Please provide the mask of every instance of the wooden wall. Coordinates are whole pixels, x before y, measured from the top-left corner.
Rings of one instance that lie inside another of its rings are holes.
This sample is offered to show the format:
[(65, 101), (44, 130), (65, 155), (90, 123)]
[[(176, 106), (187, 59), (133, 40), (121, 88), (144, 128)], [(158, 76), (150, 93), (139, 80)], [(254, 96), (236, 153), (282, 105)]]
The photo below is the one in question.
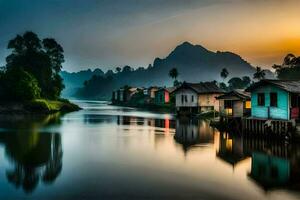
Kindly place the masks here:
[[(198, 97), (198, 96), (196, 92), (190, 89), (183, 89), (183, 88), (177, 91), (176, 92), (176, 100), (175, 98), (176, 103), (176, 107), (197, 107), (198, 105), (198, 101), (197, 103)], [(184, 100), (182, 103), (182, 95), (186, 95), (187, 96), (187, 100), (186, 102), (184, 98)], [(194, 101), (192, 101), (192, 96), (194, 96)]]
[[(272, 86), (265, 86), (258, 88), (251, 93), (251, 102), (252, 106), (251, 111), (251, 116), (257, 118), (264, 118), (289, 120), (289, 94), (288, 92), (276, 87)], [(278, 97), (278, 103), (277, 107), (270, 107), (270, 93), (272, 92), (276, 92)], [(257, 100), (258, 96), (257, 94), (259, 93), (264, 93), (265, 95), (265, 106), (259, 106)]]
[(200, 94), (198, 97), (198, 105), (201, 107), (214, 107), (214, 110), (219, 111), (219, 100), (215, 99), (222, 94)]

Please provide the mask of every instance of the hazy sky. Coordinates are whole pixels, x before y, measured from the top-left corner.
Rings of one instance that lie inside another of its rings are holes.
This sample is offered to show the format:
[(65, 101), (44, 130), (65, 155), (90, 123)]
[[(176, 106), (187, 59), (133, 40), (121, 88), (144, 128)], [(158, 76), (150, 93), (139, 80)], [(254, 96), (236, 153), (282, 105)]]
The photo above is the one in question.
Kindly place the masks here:
[(82, 69), (99, 67), (105, 70), (119, 66), (130, 65), (134, 67), (145, 66), (153, 62), (155, 57), (165, 57), (175, 47), (184, 41), (188, 41), (195, 44), (199, 44), (213, 51), (231, 51), (239, 54), (253, 65), (268, 67), (275, 63), (280, 63), (285, 54), (290, 52), (300, 56), (300, 0), (295, 0), (0, 0), (0, 65), (3, 65), (7, 52), (6, 47), (8, 40), (17, 34), (29, 30), (36, 32), (42, 37), (53, 37), (64, 47), (66, 60), (63, 68), (69, 71), (76, 71)]

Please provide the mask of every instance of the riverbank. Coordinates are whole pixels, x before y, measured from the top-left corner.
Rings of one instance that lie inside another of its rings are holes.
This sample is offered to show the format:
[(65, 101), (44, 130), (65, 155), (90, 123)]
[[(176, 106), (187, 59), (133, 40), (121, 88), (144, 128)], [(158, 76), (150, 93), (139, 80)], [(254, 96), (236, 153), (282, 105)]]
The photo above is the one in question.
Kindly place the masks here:
[(80, 110), (81, 108), (77, 105), (65, 99), (53, 100), (39, 99), (23, 102), (1, 102), (0, 105), (0, 114), (51, 114), (59, 112), (64, 113), (66, 113)]

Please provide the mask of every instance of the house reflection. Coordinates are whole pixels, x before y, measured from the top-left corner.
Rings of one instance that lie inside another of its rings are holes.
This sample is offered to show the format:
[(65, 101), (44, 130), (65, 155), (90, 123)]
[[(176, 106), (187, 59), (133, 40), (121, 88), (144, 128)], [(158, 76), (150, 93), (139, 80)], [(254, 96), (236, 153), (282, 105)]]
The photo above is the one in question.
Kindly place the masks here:
[(261, 138), (244, 138), (236, 134), (228, 133), (221, 133), (219, 140), (219, 148), (216, 153), (217, 157), (234, 167), (243, 160), (249, 157), (251, 158), (251, 168), (248, 177), (255, 182), (265, 190), (267, 191), (275, 188), (300, 189), (300, 146), (295, 144), (287, 144), (283, 142), (266, 140)]
[(205, 122), (200, 120), (186, 119), (181, 119), (176, 121), (176, 132), (174, 138), (176, 142), (182, 144), (183, 149), (186, 153), (189, 149), (189, 148), (198, 144), (204, 144), (213, 143), (214, 139), (214, 132), (212, 128)]
[(289, 183), (290, 171), (290, 163), (288, 159), (274, 156), (259, 152), (253, 152), (252, 155), (251, 171), (249, 175), (252, 178), (260, 185), (265, 189), (269, 189), (273, 187), (285, 186)]
[(39, 182), (41, 182), (49, 184), (55, 181), (59, 175), (62, 169), (62, 160), (63, 152), (62, 147), (61, 138), (60, 134), (56, 133), (41, 133), (33, 131), (29, 132), (17, 131), (19, 132), (2, 132), (0, 135), (0, 145), (3, 145), (5, 149), (6, 155), (11, 162), (11, 168), (6, 170), (6, 175), (9, 182), (13, 184), (17, 188), (22, 188), (25, 192), (29, 193), (33, 191), (38, 186)]
[(160, 119), (147, 118), (128, 116), (118, 116), (117, 119), (117, 124), (120, 125), (129, 125), (144, 126), (148, 126), (158, 128), (170, 129), (174, 129), (176, 125), (176, 124), (175, 120), (169, 119), (170, 118)]
[(248, 175), (249, 179), (254, 181), (257, 185), (262, 187), (266, 191), (277, 188), (295, 189), (300, 190), (300, 145), (293, 143), (289, 144), (284, 142), (285, 141), (272, 140), (260, 137), (245, 137), (237, 133), (231, 132), (221, 132), (216, 150), (216, 157), (229, 164), (234, 168), (242, 161), (250, 157), (251, 167)]
[(239, 162), (247, 158), (247, 156), (244, 152), (243, 143), (243, 138), (238, 136), (223, 132), (224, 133), (220, 133), (219, 142), (219, 148), (216, 154), (218, 158), (219, 158), (228, 163), (234, 167)]
[(298, 145), (275, 144), (277, 145), (269, 146), (263, 150), (254, 150), (251, 155), (252, 159), (251, 164), (251, 170), (248, 176), (261, 186), (264, 190), (268, 190), (280, 187), (280, 188), (284, 187), (290, 189), (295, 189), (300, 190), (300, 149)]

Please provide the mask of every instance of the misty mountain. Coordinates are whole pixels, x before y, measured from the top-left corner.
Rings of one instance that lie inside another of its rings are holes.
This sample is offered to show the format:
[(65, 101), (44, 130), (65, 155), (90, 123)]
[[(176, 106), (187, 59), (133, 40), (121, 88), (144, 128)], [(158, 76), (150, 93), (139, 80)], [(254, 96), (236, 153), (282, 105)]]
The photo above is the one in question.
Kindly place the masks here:
[[(145, 86), (145, 87), (154, 85), (159, 86), (172, 85), (173, 81), (168, 75), (171, 68), (177, 68), (179, 74), (178, 81), (184, 81), (193, 82), (210, 81), (214, 80), (221, 81), (220, 73), (223, 68), (226, 68), (229, 72), (228, 80), (232, 77), (237, 77), (248, 76), (252, 78), (255, 68), (238, 55), (231, 52), (213, 52), (199, 45), (195, 45), (185, 42), (177, 46), (166, 58), (156, 58), (153, 63), (146, 68), (139, 68), (135, 70), (129, 66), (125, 66), (120, 72), (113, 73), (109, 70), (106, 74), (101, 73), (100, 76), (109, 77), (111, 84), (106, 81), (106, 89), (100, 89), (98, 85), (104, 80), (90, 80), (89, 85), (80, 90), (77, 94), (81, 97), (102, 97), (111, 95), (111, 91), (125, 85), (135, 86), (140, 87)], [(79, 84), (84, 82), (83, 75), (80, 80), (76, 81), (76, 77), (74, 74), (72, 81), (67, 77), (68, 84), (66, 82), (67, 88), (70, 82), (77, 83), (76, 87), (80, 87)], [(268, 78), (272, 77), (272, 72), (268, 71)], [(86, 76), (87, 78), (92, 76), (90, 73), (86, 72), (90, 76)], [(66, 74), (62, 74), (64, 79)]]
[(71, 72), (63, 71), (60, 73), (64, 81), (65, 88), (62, 93), (62, 96), (70, 96), (74, 95), (77, 90), (82, 87), (83, 87), (84, 81), (91, 79), (93, 75), (100, 76), (104, 75), (104, 72), (100, 69), (96, 68), (98, 69), (92, 70), (90, 69), (84, 70), (77, 72)]

